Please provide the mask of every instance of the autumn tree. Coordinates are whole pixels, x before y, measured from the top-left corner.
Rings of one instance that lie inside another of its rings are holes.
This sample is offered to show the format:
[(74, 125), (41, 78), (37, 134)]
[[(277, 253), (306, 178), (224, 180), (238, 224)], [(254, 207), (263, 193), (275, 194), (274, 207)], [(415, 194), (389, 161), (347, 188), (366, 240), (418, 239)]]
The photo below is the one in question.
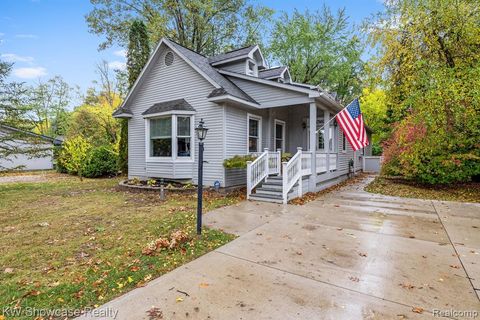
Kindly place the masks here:
[(376, 62), (377, 74), (386, 92), (387, 115), (394, 128), (392, 136), (385, 144), (385, 155), (386, 159), (385, 172), (428, 183), (448, 183), (458, 181), (467, 181), (480, 174), (480, 91), (480, 24), (480, 12), (477, 0), (398, 0), (386, 2), (386, 12), (370, 27), (372, 44), (380, 50)]
[(361, 92), (361, 75), (363, 68), (363, 63), (361, 59), (363, 48), (360, 40), (350, 25), (344, 9), (339, 10), (334, 15), (329, 8), (325, 7), (321, 10), (313, 12), (307, 10), (303, 13), (296, 10), (291, 14), (283, 13), (274, 23), (269, 52), (272, 59), (280, 64), (289, 66), (290, 72), (294, 81), (316, 85), (331, 92), (336, 92), (338, 97), (344, 102), (348, 102)]
[(227, 48), (258, 39), (262, 27), (271, 16), (273, 11), (262, 6), (253, 4), (246, 0), (167, 0), (163, 1), (151, 0), (91, 0), (94, 9), (85, 16), (90, 32), (106, 37), (106, 41), (100, 45), (100, 49), (104, 49), (114, 44), (124, 47), (128, 47), (131, 22), (137, 19), (143, 21), (147, 27), (150, 44), (155, 45), (161, 37), (167, 37), (201, 54), (210, 55), (222, 52)]

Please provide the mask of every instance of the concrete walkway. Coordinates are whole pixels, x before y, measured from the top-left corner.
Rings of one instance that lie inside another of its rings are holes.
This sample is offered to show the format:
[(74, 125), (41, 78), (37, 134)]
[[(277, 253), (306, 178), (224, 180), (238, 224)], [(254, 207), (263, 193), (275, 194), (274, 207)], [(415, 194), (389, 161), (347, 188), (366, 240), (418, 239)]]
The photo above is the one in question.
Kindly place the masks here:
[[(452, 318), (468, 318), (476, 312), (480, 315), (480, 205), (399, 198), (366, 193), (363, 189), (369, 178), (362, 182), (333, 192), (303, 206), (248, 202), (210, 212), (205, 217), (207, 225), (237, 234), (239, 238), (216, 250), (153, 281), (145, 287), (134, 290), (102, 306), (103, 310), (119, 311), (116, 319), (149, 319), (147, 312), (153, 305), (162, 311), (164, 319), (420, 319), (443, 315)], [(472, 312), (452, 315), (452, 310)], [(176, 290), (188, 293), (187, 297)]]

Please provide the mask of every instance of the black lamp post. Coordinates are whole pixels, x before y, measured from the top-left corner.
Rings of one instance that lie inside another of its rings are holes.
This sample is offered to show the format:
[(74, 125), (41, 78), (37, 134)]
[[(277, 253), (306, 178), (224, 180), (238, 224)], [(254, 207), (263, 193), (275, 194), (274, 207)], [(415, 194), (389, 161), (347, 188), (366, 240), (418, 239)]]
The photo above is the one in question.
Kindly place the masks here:
[(199, 142), (199, 147), (198, 170), (198, 185), (197, 189), (198, 193), (197, 198), (197, 234), (200, 235), (202, 230), (202, 213), (203, 191), (203, 159), (204, 145), (203, 141), (206, 137), (208, 128), (204, 127), (204, 122), (202, 118), (197, 128), (195, 128)]

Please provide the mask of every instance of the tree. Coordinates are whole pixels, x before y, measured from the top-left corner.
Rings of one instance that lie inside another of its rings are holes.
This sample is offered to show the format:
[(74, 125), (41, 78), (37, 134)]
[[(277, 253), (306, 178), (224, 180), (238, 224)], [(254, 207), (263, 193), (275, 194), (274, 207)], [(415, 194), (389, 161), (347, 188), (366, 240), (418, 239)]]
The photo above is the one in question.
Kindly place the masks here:
[(311, 12), (307, 10), (304, 14), (295, 10), (291, 16), (284, 12), (275, 22), (273, 29), (269, 51), (271, 58), (283, 65), (287, 65), (294, 81), (316, 85), (331, 92), (336, 92), (338, 97), (346, 103), (361, 92), (361, 83), (360, 78), (363, 68), (361, 57), (363, 50), (360, 40), (349, 26), (347, 18), (343, 9), (334, 14), (325, 6), (322, 11)]
[(112, 105), (104, 95), (98, 97), (98, 103), (92, 105), (84, 104), (74, 109), (72, 113), (69, 127), (66, 136), (67, 139), (71, 139), (75, 137), (80, 136), (87, 140), (91, 145), (96, 146), (108, 145), (114, 147), (116, 150), (119, 139), (119, 135), (120, 123), (111, 115), (120, 102), (120, 98), (116, 95)]
[(148, 60), (150, 53), (150, 48), (148, 40), (147, 30), (145, 25), (141, 20), (136, 20), (132, 23), (129, 35), (129, 41), (127, 55), (127, 67), (128, 75), (129, 89), (131, 88), (141, 72), (143, 68), (146, 64)]
[(368, 88), (363, 88), (360, 100), (361, 107), (365, 122), (372, 130), (373, 132), (372, 138), (370, 142), (372, 145), (372, 152), (376, 155), (381, 154), (381, 148), (380, 143), (386, 139), (390, 131), (386, 125), (386, 96), (385, 91), (379, 88), (370, 89)]
[(372, 44), (380, 49), (376, 63), (378, 78), (383, 80), (382, 86), (386, 89), (388, 120), (394, 124), (392, 135), (385, 143), (386, 163), (384, 167), (387, 173), (400, 174), (407, 178), (427, 183), (449, 183), (459, 181), (467, 181), (480, 174), (480, 145), (478, 141), (480, 134), (480, 53), (480, 12), (477, 1), (469, 0), (398, 0), (387, 2), (386, 11), (370, 28)]
[[(28, 102), (28, 91), (23, 83), (11, 82), (7, 82), (6, 80), (12, 68), (12, 64), (6, 62), (0, 61), (0, 128), (7, 127), (0, 131), (0, 158), (4, 159), (8, 159), (13, 156), (24, 155), (30, 157), (40, 156), (45, 156), (52, 150), (44, 144), (37, 138), (27, 133), (35, 128), (35, 124), (29, 116), (30, 108)], [(0, 166), (0, 170), (11, 169), (21, 169), (17, 167), (7, 168)], [(10, 130), (8, 127), (12, 127), (20, 130)]]
[(35, 131), (38, 133), (49, 136), (64, 135), (68, 119), (68, 112), (67, 108), (70, 102), (72, 89), (59, 75), (44, 82), (40, 81), (37, 86), (29, 88), (28, 92), (29, 96), (29, 110), (28, 114), (35, 126)]
[(166, 0), (162, 1), (154, 0), (91, 0), (94, 8), (86, 17), (90, 32), (104, 36), (107, 40), (100, 45), (100, 49), (104, 49), (114, 44), (126, 47), (129, 41), (129, 32), (131, 21), (138, 19), (144, 22), (147, 28), (150, 42), (152, 45), (157, 43), (161, 37), (167, 37), (201, 54), (210, 55), (222, 52), (225, 48), (249, 42), (254, 35), (252, 31), (258, 30), (254, 26), (260, 25), (268, 21), (274, 11), (265, 9), (265, 7), (252, 5), (246, 0)]

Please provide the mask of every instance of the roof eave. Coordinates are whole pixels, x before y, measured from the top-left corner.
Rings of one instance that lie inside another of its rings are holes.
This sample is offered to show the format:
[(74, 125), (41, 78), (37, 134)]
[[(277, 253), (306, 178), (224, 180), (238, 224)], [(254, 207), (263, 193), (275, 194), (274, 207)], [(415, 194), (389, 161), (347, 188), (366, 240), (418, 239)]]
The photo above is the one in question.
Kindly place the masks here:
[(258, 109), (261, 108), (259, 104), (247, 101), (228, 94), (217, 96), (216, 96), (208, 98), (208, 101), (215, 102), (231, 102), (245, 106)]

